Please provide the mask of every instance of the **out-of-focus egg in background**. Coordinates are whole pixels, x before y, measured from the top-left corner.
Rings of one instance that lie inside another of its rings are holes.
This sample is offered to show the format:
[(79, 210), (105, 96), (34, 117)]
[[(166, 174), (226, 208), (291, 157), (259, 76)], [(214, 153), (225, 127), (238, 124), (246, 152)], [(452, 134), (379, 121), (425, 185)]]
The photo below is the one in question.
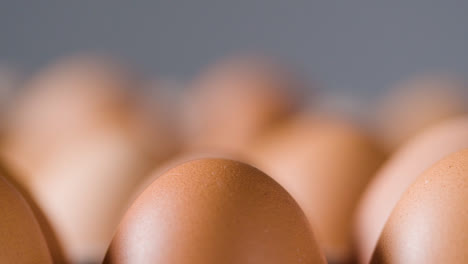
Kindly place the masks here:
[(69, 261), (76, 262), (98, 262), (103, 258), (114, 231), (129, 202), (128, 198), (150, 170), (160, 162), (170, 157), (177, 149), (177, 141), (171, 127), (165, 116), (169, 112), (162, 109), (160, 119), (155, 119), (158, 113), (145, 114), (140, 107), (136, 91), (142, 83), (126, 69), (108, 58), (86, 55), (76, 55), (62, 59), (41, 71), (29, 80), (9, 110), (0, 147), (1, 155), (7, 166), (19, 177), (18, 181), (28, 189), (44, 211), (55, 231)]
[(404, 192), (419, 175), (433, 164), (445, 156), (449, 154), (468, 147), (468, 117), (463, 116), (447, 120), (434, 125), (415, 136), (409, 141), (397, 150), (387, 162), (382, 167), (371, 182), (363, 196), (357, 211), (355, 222), (356, 249), (361, 263), (368, 263), (384, 225), (394, 207), (397, 203)]
[(468, 215), (467, 211), (468, 189), (468, 148), (445, 157), (419, 176), (403, 195), (392, 212), (382, 232), (371, 262), (377, 264), (422, 263), (426, 264), (451, 263), (465, 263), (468, 258)]
[(380, 134), (382, 142), (389, 152), (393, 151), (410, 138), (427, 127), (447, 118), (462, 114), (467, 112), (468, 108), (466, 104), (467, 94), (467, 87), (463, 80), (455, 76), (446, 74), (426, 74), (415, 76), (407, 80), (401, 82), (390, 88), (388, 93), (383, 95), (381, 99), (376, 102), (374, 119), (378, 133)]
[(0, 175), (0, 263), (53, 263), (52, 257), (50, 253), (47, 241), (35, 216), (30, 206), (18, 190), (2, 175)]
[(185, 96), (185, 117), (183, 121), (187, 149), (193, 151), (209, 151), (235, 154), (241, 152), (257, 137), (283, 121), (298, 110), (302, 102), (301, 93), (303, 84), (299, 81), (297, 77), (270, 58), (258, 56), (234, 56), (220, 61), (202, 72), (189, 86)]
[(384, 153), (369, 135), (362, 129), (356, 125), (337, 117), (316, 115), (304, 112), (261, 138), (251, 147), (246, 155), (248, 160), (253, 164), (270, 175), (284, 187), (297, 201), (304, 211), (315, 231), (319, 242), (323, 248), (329, 261), (333, 263), (345, 263), (352, 260), (353, 256), (351, 242), (351, 218), (361, 193), (384, 158)]
[(234, 161), (221, 159), (201, 159), (184, 163), (168, 171), (151, 184), (138, 198), (131, 207), (122, 221), (107, 254), (105, 263), (185, 263), (190, 264), (243, 263), (326, 263), (315, 240), (305, 215), (290, 195), (277, 183), (264, 173), (246, 164)]

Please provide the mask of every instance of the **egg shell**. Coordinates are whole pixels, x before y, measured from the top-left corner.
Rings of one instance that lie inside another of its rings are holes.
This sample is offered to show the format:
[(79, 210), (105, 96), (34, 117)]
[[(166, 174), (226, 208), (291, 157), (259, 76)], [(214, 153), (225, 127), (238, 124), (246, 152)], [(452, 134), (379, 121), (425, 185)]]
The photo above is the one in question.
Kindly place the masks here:
[(293, 196), (304, 211), (313, 227), (329, 261), (335, 263), (344, 263), (352, 260), (351, 239), (352, 230), (351, 219), (360, 196), (368, 182), (384, 159), (384, 154), (375, 143), (365, 132), (351, 124), (331, 117), (314, 116), (307, 113), (299, 116), (265, 136), (255, 144), (247, 155), (253, 164), (270, 175), (286, 189)]
[(396, 151), (388, 161), (379, 170), (376, 175), (367, 188), (360, 201), (355, 220), (355, 233), (356, 247), (360, 263), (364, 264), (369, 262), (372, 253), (374, 249), (380, 234), (391, 212), (405, 191), (419, 175), (433, 164), (445, 156), (449, 154), (468, 147), (468, 117), (464, 116), (448, 120), (435, 125), (418, 134)]
[(186, 148), (193, 150), (242, 151), (255, 138), (266, 130), (275, 125), (296, 110), (301, 101), (298, 92), (300, 85), (292, 75), (268, 58), (256, 56), (242, 56), (225, 59), (207, 69), (189, 85), (189, 89), (185, 96), (186, 114), (184, 120), (187, 141)]
[(0, 263), (53, 263), (46, 240), (38, 222), (26, 201), (18, 191), (0, 174)]
[(450, 155), (438, 162), (419, 176), (404, 194), (392, 212), (390, 217), (385, 226), (374, 253), (371, 262), (375, 264), (386, 263), (422, 263), (426, 264), (437, 263), (466, 263), (468, 256), (468, 207), (467, 203), (468, 197), (468, 148)]
[(105, 263), (188, 263), (192, 264), (227, 263), (325, 263), (321, 253), (303, 213), (289, 194), (272, 179), (260, 171), (246, 164), (234, 161), (221, 159), (201, 159), (184, 163), (168, 171), (151, 184), (134, 203), (121, 223), (108, 252)]

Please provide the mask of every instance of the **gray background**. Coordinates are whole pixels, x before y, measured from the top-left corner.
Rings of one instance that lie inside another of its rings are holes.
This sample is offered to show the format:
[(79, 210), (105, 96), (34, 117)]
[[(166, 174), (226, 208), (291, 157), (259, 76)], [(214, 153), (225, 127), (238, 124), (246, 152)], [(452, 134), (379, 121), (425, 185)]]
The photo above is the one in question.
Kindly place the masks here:
[(48, 1), (0, 0), (0, 61), (10, 63), (23, 70), (31, 71), (59, 56), (78, 51), (91, 51), (106, 52), (139, 67), (144, 73), (186, 79), (198, 72), (200, 68), (223, 56), (243, 51), (257, 51), (276, 56), (292, 64), (308, 78), (317, 80), (331, 91), (342, 91), (363, 95), (375, 95), (396, 81), (416, 73), (442, 71), (463, 75), (468, 72), (468, 1), (459, 0), (431, 1), (427, 0), (385, 1), (310, 1), (241, 0), (223, 1), (199, 0), (119, 1), (115, 0), (91, 1)]

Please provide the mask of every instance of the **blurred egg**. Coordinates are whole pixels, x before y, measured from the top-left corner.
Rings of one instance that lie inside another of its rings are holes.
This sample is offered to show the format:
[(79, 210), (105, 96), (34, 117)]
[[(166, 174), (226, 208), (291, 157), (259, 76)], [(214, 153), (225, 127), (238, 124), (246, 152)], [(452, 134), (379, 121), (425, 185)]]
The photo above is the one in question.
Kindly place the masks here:
[(319, 248), (315, 241), (304, 214), (290, 195), (278, 184), (262, 172), (248, 165), (239, 162), (221, 159), (201, 159), (182, 164), (168, 171), (148, 187), (133, 204), (122, 221), (107, 254), (105, 263), (176, 263), (180, 264), (257, 263), (325, 263)]
[(270, 175), (284, 187), (296, 200), (302, 208), (315, 230), (318, 240), (323, 247), (328, 260), (333, 263), (344, 263), (351, 260), (352, 256), (351, 245), (351, 218), (354, 211), (359, 197), (369, 180), (383, 160), (384, 156), (380, 150), (364, 132), (349, 123), (324, 117), (309, 116), (304, 114), (292, 120), (288, 123), (269, 133), (256, 143), (247, 155), (253, 164)]
[(466, 91), (466, 85), (460, 80), (451, 76), (438, 74), (440, 75), (428, 75), (418, 76), (403, 82), (391, 89), (389, 94), (385, 95), (377, 107), (377, 113), (376, 118), (378, 129), (386, 148), (390, 151), (395, 149), (408, 139), (429, 126), (450, 117), (467, 112), (465, 89)]
[(46, 240), (38, 222), (26, 201), (18, 191), (0, 174), (0, 263), (53, 263)]
[(371, 262), (376, 264), (409, 263), (419, 264), (417, 263), (431, 264), (448, 263), (459, 264), (466, 263), (468, 255), (468, 148), (444, 158), (420, 175), (404, 194), (392, 212), (382, 232)]
[(140, 86), (139, 82), (124, 69), (111, 61), (104, 58), (87, 56), (76, 56), (61, 60), (37, 74), (27, 84), (23, 93), (12, 107), (0, 147), (1, 156), (12, 170), (16, 171), (20, 182), (29, 190), (47, 216), (65, 250), (66, 257), (73, 262), (98, 262), (102, 260), (117, 225), (126, 208), (129, 196), (154, 166), (168, 158), (176, 151), (177, 145), (165, 116), (166, 112), (161, 111), (161, 118), (157, 119), (158, 113), (144, 114), (138, 102), (135, 90)]
[(203, 72), (191, 85), (185, 97), (187, 107), (185, 111), (187, 114), (185, 118), (187, 146), (188, 149), (226, 151), (233, 153), (244, 149), (255, 138), (265, 131), (276, 125), (294, 112), (300, 103), (299, 92), (300, 86), (292, 76), (282, 68), (275, 64), (269, 59), (257, 57), (237, 57), (222, 61)]
[(468, 117), (460, 117), (448, 120), (433, 126), (416, 136), (403, 146), (385, 163), (371, 182), (363, 195), (357, 211), (355, 222), (355, 230), (357, 251), (360, 263), (369, 263), (370, 258), (377, 242), (379, 236), (392, 210), (399, 200), (401, 196), (416, 178), (419, 175), (437, 161), (449, 154), (468, 147)]

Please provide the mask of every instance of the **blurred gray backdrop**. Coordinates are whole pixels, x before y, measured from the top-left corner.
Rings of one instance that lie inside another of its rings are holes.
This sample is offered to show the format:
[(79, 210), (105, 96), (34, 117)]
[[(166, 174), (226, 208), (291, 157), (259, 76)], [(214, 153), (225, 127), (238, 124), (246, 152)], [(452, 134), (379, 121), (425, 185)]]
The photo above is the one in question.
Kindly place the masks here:
[(468, 72), (468, 0), (349, 1), (249, 0), (218, 1), (212, 0), (166, 0), (146, 1), (98, 0), (90, 1), (0, 0), (0, 62), (5, 62), (27, 71), (34, 70), (58, 56), (80, 51), (95, 51), (110, 54), (139, 67), (144, 73), (186, 79), (197, 73), (200, 68), (223, 56), (244, 51), (257, 51), (276, 56), (293, 65), (309, 79), (321, 82), (327, 89), (363, 95), (376, 95), (395, 81), (416, 73), (439, 71), (458, 73), (462, 76)]

